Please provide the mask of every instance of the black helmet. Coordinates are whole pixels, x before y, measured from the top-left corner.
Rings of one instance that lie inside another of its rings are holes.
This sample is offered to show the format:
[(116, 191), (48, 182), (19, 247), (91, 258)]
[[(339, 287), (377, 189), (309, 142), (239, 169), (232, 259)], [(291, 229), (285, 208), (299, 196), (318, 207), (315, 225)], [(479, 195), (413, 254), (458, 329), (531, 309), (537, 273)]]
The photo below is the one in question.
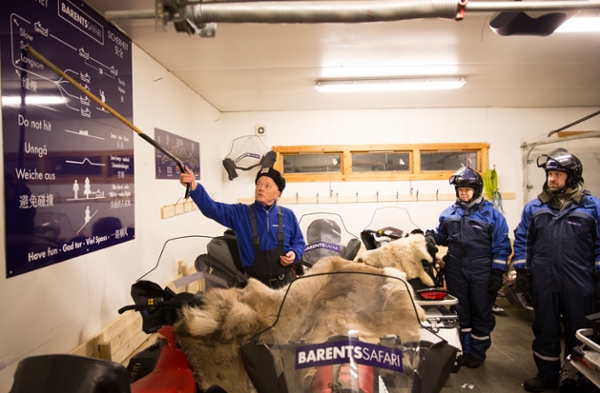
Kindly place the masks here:
[(458, 187), (469, 187), (474, 189), (474, 192), (472, 200), (479, 198), (481, 196), (483, 189), (483, 180), (480, 174), (469, 167), (460, 167), (449, 179), (449, 183), (455, 186), (456, 196), (459, 197), (458, 192)]
[(575, 156), (571, 154), (566, 150), (562, 148), (558, 148), (548, 154), (542, 154), (537, 159), (537, 166), (544, 169), (547, 175), (549, 171), (559, 171), (567, 174), (566, 186), (568, 187), (575, 188), (582, 179), (583, 166), (580, 160)]

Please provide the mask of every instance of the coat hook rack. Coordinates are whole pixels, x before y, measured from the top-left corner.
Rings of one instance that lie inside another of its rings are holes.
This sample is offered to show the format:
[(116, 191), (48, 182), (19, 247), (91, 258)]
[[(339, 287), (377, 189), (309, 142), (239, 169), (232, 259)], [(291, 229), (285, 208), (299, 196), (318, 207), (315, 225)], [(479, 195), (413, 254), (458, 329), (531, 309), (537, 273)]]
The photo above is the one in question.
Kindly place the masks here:
[(180, 198), (173, 204), (165, 205), (161, 207), (161, 219), (165, 219), (191, 212), (198, 209), (198, 208), (191, 198), (186, 199)]
[[(282, 204), (341, 204), (364, 203), (394, 203), (427, 202), (456, 201), (456, 197), (455, 193), (440, 193), (440, 189), (436, 189), (436, 192), (428, 193), (420, 193), (420, 189), (415, 189), (413, 194), (401, 194), (397, 191), (391, 194), (383, 194), (378, 190), (373, 194), (364, 195), (364, 196), (359, 195), (359, 190), (356, 190), (354, 194), (342, 195), (337, 191), (332, 195), (321, 196), (320, 192), (302, 197), (298, 191), (293, 195), (289, 197), (281, 197), (277, 200)], [(198, 207), (190, 200), (184, 204), (179, 201), (176, 204), (170, 205), (170, 210), (167, 216), (170, 217), (180, 213), (180, 206), (184, 205), (184, 211), (188, 212)], [(502, 194), (503, 200), (511, 200), (516, 198), (516, 193), (512, 192), (505, 192)], [(253, 196), (246, 198), (238, 198), (238, 202), (248, 204), (252, 204), (255, 200)], [(177, 214), (175, 211), (177, 206)]]

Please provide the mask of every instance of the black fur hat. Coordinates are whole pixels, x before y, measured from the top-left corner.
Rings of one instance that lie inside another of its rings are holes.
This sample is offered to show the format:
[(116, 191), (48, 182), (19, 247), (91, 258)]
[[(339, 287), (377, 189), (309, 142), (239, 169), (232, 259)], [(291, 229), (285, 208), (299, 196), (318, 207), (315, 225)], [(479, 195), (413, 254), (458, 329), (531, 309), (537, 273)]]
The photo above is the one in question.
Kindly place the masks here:
[(284, 190), (286, 183), (285, 179), (283, 177), (280, 172), (276, 170), (271, 167), (262, 167), (258, 172), (256, 177), (255, 184), (256, 184), (261, 176), (265, 176), (269, 177), (274, 181), (278, 188), (281, 193)]

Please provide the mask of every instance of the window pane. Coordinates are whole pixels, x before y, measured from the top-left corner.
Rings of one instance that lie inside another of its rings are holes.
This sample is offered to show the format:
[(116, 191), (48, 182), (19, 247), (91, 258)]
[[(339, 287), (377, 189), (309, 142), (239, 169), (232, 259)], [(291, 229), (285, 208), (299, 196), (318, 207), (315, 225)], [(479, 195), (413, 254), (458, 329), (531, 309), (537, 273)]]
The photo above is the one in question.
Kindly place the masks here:
[(341, 169), (340, 165), (341, 161), (341, 154), (337, 153), (331, 154), (283, 155), (283, 161), (284, 173), (341, 173)]
[(429, 152), (421, 151), (421, 171), (454, 171), (463, 166), (468, 166), (475, 170), (481, 170), (478, 167), (477, 152), (448, 151), (440, 152)]
[(410, 170), (410, 157), (409, 153), (352, 153), (352, 172), (390, 172), (394, 171), (407, 172)]

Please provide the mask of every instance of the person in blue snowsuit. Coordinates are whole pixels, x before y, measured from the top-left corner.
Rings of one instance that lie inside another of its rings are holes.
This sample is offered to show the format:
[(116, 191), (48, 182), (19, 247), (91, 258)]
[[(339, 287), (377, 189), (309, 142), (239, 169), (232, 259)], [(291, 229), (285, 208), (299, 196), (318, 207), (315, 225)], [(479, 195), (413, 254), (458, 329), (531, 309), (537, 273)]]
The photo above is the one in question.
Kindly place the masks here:
[(190, 196), (198, 207), (203, 215), (233, 230), (236, 235), (241, 262), (247, 275), (259, 280), (269, 287), (276, 289), (284, 286), (294, 280), (293, 265), (301, 260), (305, 247), (305, 241), (296, 217), (293, 211), (277, 204), (277, 200), (285, 187), (285, 180), (278, 171), (270, 167), (264, 167), (259, 170), (255, 182), (255, 201), (252, 205), (240, 204), (229, 204), (216, 202), (209, 196), (204, 187), (196, 182), (193, 172), (186, 167), (186, 172), (180, 174), (180, 183), (184, 185), (191, 184)]
[(486, 352), (491, 344), (490, 334), (495, 326), (495, 319), (492, 311), (498, 291), (502, 286), (507, 262), (512, 250), (508, 236), (508, 227), (504, 216), (482, 197), (483, 180), (480, 174), (468, 167), (462, 167), (449, 178), (449, 183), (455, 187), (457, 201), (441, 213), (438, 226), (435, 231), (427, 231), (426, 237), (433, 237), (437, 244), (447, 246), (448, 250), (444, 258), (446, 283), (449, 293), (458, 299), (458, 303), (455, 307), (458, 316), (463, 354), (462, 364), (472, 368), (479, 368), (486, 357)]
[(517, 273), (517, 287), (531, 297), (535, 315), (532, 329), (535, 337), (532, 344), (533, 357), (538, 370), (537, 376), (524, 382), (524, 388), (531, 392), (541, 392), (547, 389), (558, 387), (558, 379), (561, 368), (561, 321), (564, 328), (565, 344), (565, 358), (577, 344), (575, 334), (577, 329), (588, 327), (585, 316), (594, 313), (598, 310), (600, 270), (600, 201), (586, 190), (582, 176), (583, 167), (579, 159), (560, 147), (548, 154), (543, 154), (537, 158), (537, 165), (546, 171), (546, 179), (542, 193), (524, 207), (521, 220), (515, 233), (513, 266)]

